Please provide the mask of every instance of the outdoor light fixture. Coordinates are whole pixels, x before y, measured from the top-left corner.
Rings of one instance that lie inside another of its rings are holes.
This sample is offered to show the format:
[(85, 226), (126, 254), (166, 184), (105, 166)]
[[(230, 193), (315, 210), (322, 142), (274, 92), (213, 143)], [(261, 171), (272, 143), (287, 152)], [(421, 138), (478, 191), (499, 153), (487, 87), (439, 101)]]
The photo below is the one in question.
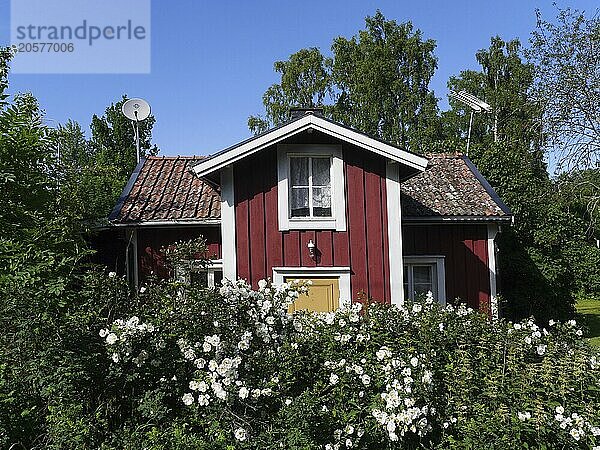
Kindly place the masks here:
[(311, 258), (312, 259), (314, 259), (316, 246), (311, 239), (309, 242), (307, 244), (308, 251)]
[(466, 154), (468, 156), (470, 144), (471, 131), (472, 127), (473, 117), (474, 112), (491, 112), (491, 106), (483, 101), (472, 95), (463, 90), (459, 91), (460, 92), (451, 91), (449, 95), (471, 108), (468, 135)]

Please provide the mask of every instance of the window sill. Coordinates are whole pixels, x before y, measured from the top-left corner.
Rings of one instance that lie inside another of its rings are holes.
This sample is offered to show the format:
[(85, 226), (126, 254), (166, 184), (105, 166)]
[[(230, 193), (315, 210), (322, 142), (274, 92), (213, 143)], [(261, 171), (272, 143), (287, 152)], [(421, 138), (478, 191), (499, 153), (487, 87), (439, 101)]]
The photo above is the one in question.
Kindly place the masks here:
[(336, 230), (338, 227), (336, 219), (326, 218), (322, 219), (318, 218), (313, 218), (301, 219), (295, 218), (293, 219), (289, 219), (287, 224), (288, 226), (287, 228), (291, 230), (299, 230), (306, 229), (311, 230), (315, 229), (332, 230)]

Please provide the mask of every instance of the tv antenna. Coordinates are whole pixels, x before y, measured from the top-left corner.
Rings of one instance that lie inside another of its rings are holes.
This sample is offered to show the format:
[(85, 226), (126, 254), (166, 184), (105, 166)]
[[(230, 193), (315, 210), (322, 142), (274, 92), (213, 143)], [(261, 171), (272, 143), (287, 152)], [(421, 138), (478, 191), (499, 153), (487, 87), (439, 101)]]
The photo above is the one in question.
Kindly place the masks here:
[(122, 112), (125, 117), (132, 121), (132, 125), (134, 132), (136, 147), (137, 162), (140, 163), (140, 143), (139, 122), (148, 118), (151, 112), (150, 104), (141, 98), (132, 98), (124, 102), (122, 106)]
[(485, 102), (479, 99), (473, 95), (463, 90), (458, 92), (454, 91), (450, 91), (450, 95), (462, 103), (470, 107), (471, 111), (469, 125), (467, 145), (466, 151), (466, 155), (468, 156), (470, 144), (471, 132), (473, 120), (473, 116), (474, 112), (491, 112), (491, 106)]

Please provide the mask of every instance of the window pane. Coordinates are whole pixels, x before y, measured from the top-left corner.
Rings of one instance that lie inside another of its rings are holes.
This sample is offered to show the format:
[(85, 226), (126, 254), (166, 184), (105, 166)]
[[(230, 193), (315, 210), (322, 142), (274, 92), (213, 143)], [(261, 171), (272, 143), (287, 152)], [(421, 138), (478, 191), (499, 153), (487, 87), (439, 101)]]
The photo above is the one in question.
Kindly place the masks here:
[(404, 296), (405, 300), (410, 298), (409, 291), (409, 287), (408, 270), (408, 266), (404, 266), (403, 286), (404, 290)]
[(434, 292), (433, 283), (433, 270), (431, 266), (413, 266), (413, 283), (415, 294), (425, 294), (430, 291)]
[(291, 188), (290, 211), (291, 217), (305, 217), (309, 216), (309, 209), (308, 205), (309, 201), (309, 188)]
[(207, 287), (208, 285), (208, 281), (207, 272), (205, 271), (192, 271), (189, 275), (191, 285), (197, 287)]
[(316, 217), (331, 217), (331, 192), (329, 187), (320, 187), (318, 188), (313, 188), (313, 215)]
[(217, 287), (221, 286), (221, 285), (223, 278), (223, 272), (220, 270), (214, 272), (214, 286)]
[(413, 266), (413, 275), (415, 284), (420, 284), (422, 283), (431, 284), (432, 278), (432, 266)]
[(304, 157), (291, 157), (290, 160), (290, 170), (291, 186), (309, 186), (309, 179), (308, 158)]
[(313, 186), (330, 186), (330, 158), (312, 158), (312, 166)]

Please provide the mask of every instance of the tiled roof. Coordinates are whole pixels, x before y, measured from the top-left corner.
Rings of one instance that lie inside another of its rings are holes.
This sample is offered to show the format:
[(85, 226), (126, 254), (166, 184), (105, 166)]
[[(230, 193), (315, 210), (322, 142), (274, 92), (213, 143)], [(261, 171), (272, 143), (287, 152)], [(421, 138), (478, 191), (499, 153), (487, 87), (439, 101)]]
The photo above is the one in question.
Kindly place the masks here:
[(411, 178), (402, 184), (402, 212), (403, 218), (446, 217), (509, 218), (511, 214), (510, 210), (505, 206), (491, 187), (467, 157), (459, 154), (440, 154), (427, 155), (429, 159), (427, 170)]
[(218, 220), (220, 216), (220, 199), (219, 194), (214, 187), (198, 178), (190, 169), (204, 157), (155, 157), (151, 156), (141, 162), (136, 169), (118, 204), (109, 219), (114, 223), (165, 222), (189, 222)]
[[(189, 169), (204, 157), (150, 157), (142, 161), (133, 175), (110, 219), (115, 224), (153, 223), (214, 221), (220, 219), (220, 199), (218, 191), (212, 186), (199, 178)], [(510, 217), (510, 212), (497, 196), (487, 182), (467, 158), (461, 155), (445, 154), (428, 154), (429, 162), (427, 170), (402, 183), (402, 219), (450, 219), (455, 218), (470, 219), (505, 219)]]

